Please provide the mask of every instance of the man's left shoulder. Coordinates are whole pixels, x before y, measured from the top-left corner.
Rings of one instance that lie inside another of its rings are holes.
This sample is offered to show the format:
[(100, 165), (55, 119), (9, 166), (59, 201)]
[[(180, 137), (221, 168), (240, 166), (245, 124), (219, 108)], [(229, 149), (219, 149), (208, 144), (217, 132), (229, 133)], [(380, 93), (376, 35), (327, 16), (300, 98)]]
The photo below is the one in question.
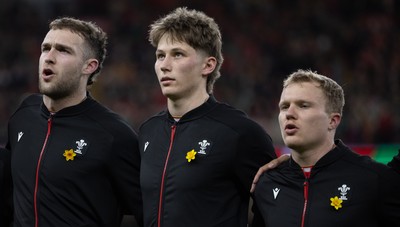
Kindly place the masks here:
[(221, 103), (215, 110), (210, 113), (212, 117), (225, 124), (240, 131), (247, 131), (258, 130), (262, 129), (261, 125), (252, 119), (243, 111), (226, 104)]
[(112, 131), (116, 133), (128, 133), (128, 134), (132, 133), (136, 134), (136, 133), (132, 127), (123, 117), (115, 112), (99, 103), (95, 103), (93, 107), (88, 115), (92, 120), (96, 122), (100, 125), (108, 130)]
[(383, 163), (378, 162), (369, 156), (356, 154), (352, 154), (347, 156), (347, 160), (351, 161), (354, 165), (359, 167), (363, 169), (365, 174), (369, 172), (377, 175), (381, 178), (386, 178), (388, 177), (393, 178), (397, 178), (400, 182), (400, 175), (395, 172), (395, 170), (394, 170), (387, 165)]

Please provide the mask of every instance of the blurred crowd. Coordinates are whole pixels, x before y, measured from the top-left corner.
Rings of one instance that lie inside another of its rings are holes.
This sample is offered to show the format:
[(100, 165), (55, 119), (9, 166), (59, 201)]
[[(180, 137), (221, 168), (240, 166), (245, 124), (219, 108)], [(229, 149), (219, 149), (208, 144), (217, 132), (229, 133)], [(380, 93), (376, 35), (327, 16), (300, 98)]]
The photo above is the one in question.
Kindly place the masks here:
[(394, 0), (190, 0), (9, 0), (2, 0), (0, 12), (0, 145), (5, 142), (8, 119), (24, 96), (37, 91), (38, 63), (41, 42), (48, 30), (48, 21), (61, 16), (68, 16), (95, 21), (109, 34), (109, 50), (104, 69), (90, 93), (99, 101), (123, 116), (137, 129), (144, 120), (165, 108), (165, 100), (161, 94), (154, 70), (155, 50), (147, 40), (148, 24), (178, 6), (185, 6), (203, 11), (214, 18), (221, 28), (223, 39), (223, 50), (225, 61), (222, 68), (222, 76), (215, 85), (214, 93), (217, 99), (243, 110), (266, 128), (276, 144), (282, 144), (277, 119), (278, 110), (277, 105), (282, 87), (282, 80), (290, 73), (300, 68), (309, 69), (332, 78), (345, 88), (346, 102), (343, 120), (336, 135), (348, 143), (399, 143), (400, 139), (400, 2)]

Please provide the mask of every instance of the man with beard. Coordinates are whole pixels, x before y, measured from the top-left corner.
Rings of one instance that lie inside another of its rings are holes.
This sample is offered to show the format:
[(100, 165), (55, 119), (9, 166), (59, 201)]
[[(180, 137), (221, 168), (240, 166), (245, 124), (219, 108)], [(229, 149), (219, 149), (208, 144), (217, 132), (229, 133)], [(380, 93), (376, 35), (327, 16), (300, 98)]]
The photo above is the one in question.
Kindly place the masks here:
[(93, 23), (71, 18), (59, 18), (50, 23), (49, 30), (42, 43), (39, 64), (39, 90), (41, 94), (35, 94), (26, 98), (10, 119), (8, 127), (8, 139), (6, 147), (11, 153), (11, 165), (14, 195), (14, 226), (56, 227), (79, 226), (92, 226), (115, 227), (120, 225), (123, 214), (134, 214), (138, 223), (142, 224), (142, 204), (139, 180), (140, 158), (136, 133), (121, 117), (100, 104), (89, 95), (88, 88), (94, 81), (101, 71), (106, 54), (107, 35), (102, 29)]

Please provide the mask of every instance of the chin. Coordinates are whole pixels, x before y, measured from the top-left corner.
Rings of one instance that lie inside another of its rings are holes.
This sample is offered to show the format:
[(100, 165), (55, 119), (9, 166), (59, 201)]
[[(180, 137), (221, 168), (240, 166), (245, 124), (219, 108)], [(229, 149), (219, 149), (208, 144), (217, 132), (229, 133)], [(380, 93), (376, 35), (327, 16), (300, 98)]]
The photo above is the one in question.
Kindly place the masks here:
[(162, 89), (161, 91), (164, 96), (167, 97), (173, 96), (173, 92), (172, 92), (168, 89)]
[(50, 89), (49, 87), (41, 85), (39, 85), (38, 89), (40, 93), (44, 94), (49, 93)]
[(301, 142), (293, 138), (285, 138), (284, 141), (285, 145), (289, 148), (293, 149), (297, 147), (301, 146)]
[(163, 90), (162, 92), (164, 96), (170, 99), (174, 100), (179, 97), (176, 93), (169, 91), (167, 91)]

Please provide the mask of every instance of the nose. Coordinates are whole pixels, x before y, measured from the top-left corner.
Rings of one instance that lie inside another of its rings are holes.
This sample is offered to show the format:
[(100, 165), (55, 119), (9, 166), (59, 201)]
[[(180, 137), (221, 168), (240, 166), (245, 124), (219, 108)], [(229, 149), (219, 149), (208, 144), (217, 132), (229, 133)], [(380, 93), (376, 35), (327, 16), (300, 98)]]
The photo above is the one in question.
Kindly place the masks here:
[(169, 71), (166, 67), (162, 67), (160, 68), (163, 73), (164, 71), (164, 73)]
[(170, 57), (166, 56), (162, 59), (164, 60), (161, 60), (159, 66), (160, 66), (160, 70), (163, 72), (166, 72), (171, 71), (171, 62)]
[(292, 105), (290, 105), (285, 111), (286, 120), (287, 119), (292, 119), (296, 118), (296, 114), (295, 107)]
[(43, 53), (42, 53), (44, 60), (44, 62), (50, 64), (54, 64), (55, 62), (55, 51), (53, 48), (48, 51)]

